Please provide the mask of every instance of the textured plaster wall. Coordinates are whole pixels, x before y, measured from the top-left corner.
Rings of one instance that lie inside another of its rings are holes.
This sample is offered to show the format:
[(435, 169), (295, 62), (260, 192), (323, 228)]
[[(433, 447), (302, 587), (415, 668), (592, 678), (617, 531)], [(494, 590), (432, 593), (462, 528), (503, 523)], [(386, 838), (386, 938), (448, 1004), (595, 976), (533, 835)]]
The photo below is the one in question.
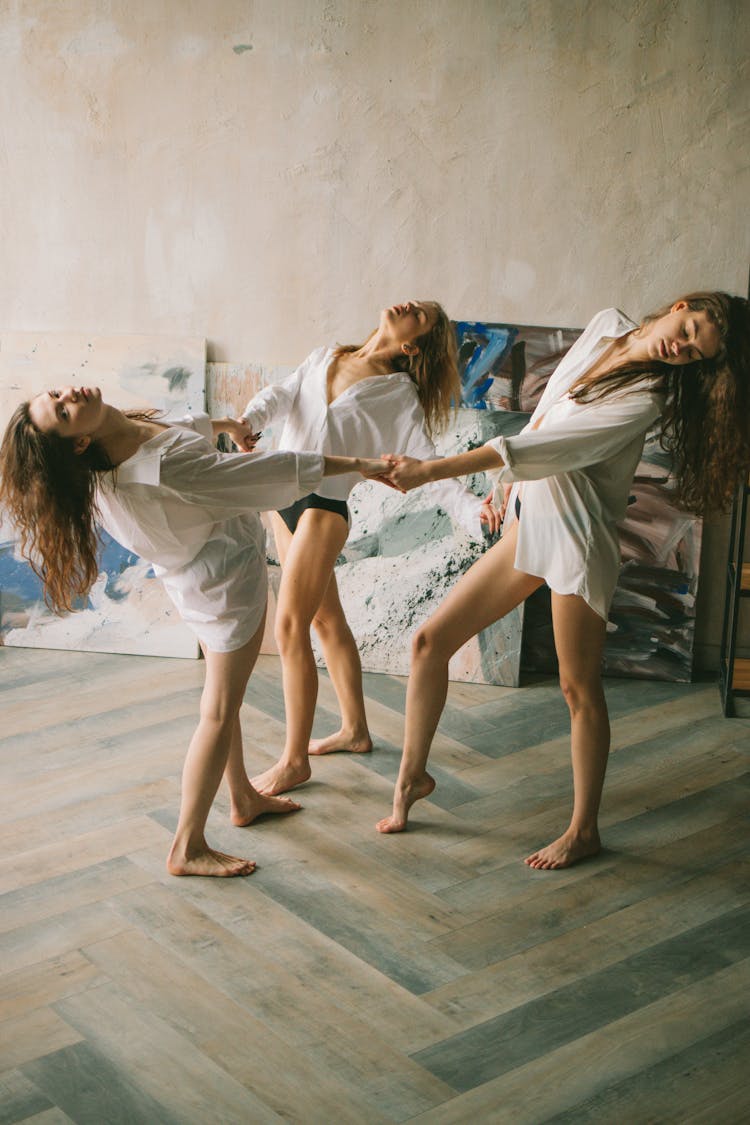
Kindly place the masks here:
[[(581, 325), (601, 305), (616, 304), (635, 316), (676, 293), (701, 285), (746, 291), (750, 25), (744, 0), (294, 0), (0, 0), (0, 148), (0, 327), (206, 335), (211, 359), (236, 363), (295, 364), (317, 343), (363, 336), (381, 305), (409, 295), (439, 296), (453, 316)], [(713, 645), (718, 601), (704, 596), (702, 635)], [(723, 531), (708, 534), (710, 556)]]

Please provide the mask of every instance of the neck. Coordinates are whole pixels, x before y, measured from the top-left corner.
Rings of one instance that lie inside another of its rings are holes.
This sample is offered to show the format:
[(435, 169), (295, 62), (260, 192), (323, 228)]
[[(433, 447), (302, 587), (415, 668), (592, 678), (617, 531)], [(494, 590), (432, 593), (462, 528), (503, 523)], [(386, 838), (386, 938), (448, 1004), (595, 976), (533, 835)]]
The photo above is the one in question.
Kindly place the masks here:
[(642, 326), (616, 341), (615, 346), (619, 345), (619, 350), (614, 351), (618, 359), (633, 363), (649, 360), (649, 355), (647, 341), (641, 336)]
[(91, 438), (102, 448), (113, 465), (118, 465), (132, 456), (146, 440), (153, 436), (154, 428), (152, 424), (127, 417), (123, 412), (116, 408), (108, 406), (102, 424)]
[(364, 364), (374, 373), (389, 373), (394, 371), (396, 362), (402, 354), (400, 345), (396, 343), (379, 329), (362, 347), (352, 354), (353, 358)]

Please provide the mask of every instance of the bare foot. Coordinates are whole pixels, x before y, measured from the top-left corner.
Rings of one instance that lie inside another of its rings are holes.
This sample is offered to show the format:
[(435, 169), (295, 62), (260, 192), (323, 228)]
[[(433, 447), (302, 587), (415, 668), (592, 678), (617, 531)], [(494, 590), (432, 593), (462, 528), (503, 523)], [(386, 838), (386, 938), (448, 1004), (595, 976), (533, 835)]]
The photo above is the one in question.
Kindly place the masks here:
[(309, 754), (314, 755), (321, 755), (339, 751), (357, 753), (369, 753), (372, 749), (372, 742), (367, 730), (357, 733), (349, 733), (342, 728), (338, 732), (321, 739), (311, 739), (309, 745)]
[(394, 793), (393, 814), (378, 822), (376, 826), (378, 831), (382, 833), (395, 833), (405, 830), (410, 809), (415, 802), (430, 795), (435, 788), (435, 781), (426, 771), (422, 777), (413, 782), (401, 785), (397, 782)]
[(182, 876), (191, 875), (221, 877), (245, 876), (251, 874), (256, 868), (255, 862), (228, 855), (207, 847), (201, 851), (189, 856), (173, 848), (167, 860), (167, 869), (171, 875)]
[(592, 857), (599, 853), (601, 846), (599, 834), (595, 829), (593, 833), (584, 834), (575, 832), (569, 829), (560, 837), (549, 845), (528, 856), (525, 860), (525, 864), (539, 870), (546, 870), (566, 868), (584, 859)]
[(252, 779), (252, 786), (260, 793), (272, 796), (288, 791), (308, 781), (311, 776), (310, 765), (306, 762), (295, 765), (289, 764), (282, 758), (273, 766), (260, 775)]
[(299, 810), (302, 806), (289, 798), (272, 796), (256, 792), (252, 790), (236, 800), (232, 797), (230, 811), (230, 820), (233, 825), (242, 827), (247, 826), (261, 816), (269, 814), (284, 814)]

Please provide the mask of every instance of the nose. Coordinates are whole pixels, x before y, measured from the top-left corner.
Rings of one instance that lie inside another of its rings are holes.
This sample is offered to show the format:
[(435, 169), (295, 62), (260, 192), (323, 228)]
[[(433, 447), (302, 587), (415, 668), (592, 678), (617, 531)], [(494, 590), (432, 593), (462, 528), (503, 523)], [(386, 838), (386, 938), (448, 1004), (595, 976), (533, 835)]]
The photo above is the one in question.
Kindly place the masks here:
[(67, 386), (61, 393), (60, 398), (65, 401), (69, 401), (76, 402), (78, 398), (78, 392), (74, 386)]

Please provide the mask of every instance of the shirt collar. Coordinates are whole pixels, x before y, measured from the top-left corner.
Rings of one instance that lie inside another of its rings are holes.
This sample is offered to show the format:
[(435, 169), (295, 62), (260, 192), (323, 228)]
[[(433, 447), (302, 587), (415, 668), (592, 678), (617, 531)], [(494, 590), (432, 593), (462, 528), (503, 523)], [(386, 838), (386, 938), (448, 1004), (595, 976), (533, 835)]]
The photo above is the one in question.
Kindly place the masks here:
[(161, 459), (165, 450), (171, 446), (179, 435), (179, 428), (170, 426), (143, 443), (133, 455), (118, 466), (116, 470), (116, 484), (137, 484), (158, 485), (160, 481), (160, 473)]

